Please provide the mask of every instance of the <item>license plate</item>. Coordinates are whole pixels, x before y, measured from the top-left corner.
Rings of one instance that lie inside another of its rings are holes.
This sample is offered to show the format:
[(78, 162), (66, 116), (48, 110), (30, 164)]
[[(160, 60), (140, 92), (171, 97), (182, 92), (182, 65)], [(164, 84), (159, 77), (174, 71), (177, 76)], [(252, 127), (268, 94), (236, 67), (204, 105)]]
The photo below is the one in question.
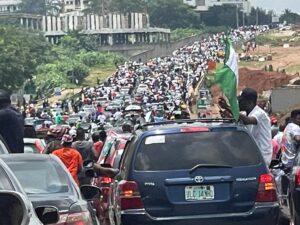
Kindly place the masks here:
[(205, 185), (207, 186), (186, 186), (185, 189), (185, 199), (188, 201), (192, 201), (209, 200), (213, 200), (214, 198), (214, 186), (210, 185)]

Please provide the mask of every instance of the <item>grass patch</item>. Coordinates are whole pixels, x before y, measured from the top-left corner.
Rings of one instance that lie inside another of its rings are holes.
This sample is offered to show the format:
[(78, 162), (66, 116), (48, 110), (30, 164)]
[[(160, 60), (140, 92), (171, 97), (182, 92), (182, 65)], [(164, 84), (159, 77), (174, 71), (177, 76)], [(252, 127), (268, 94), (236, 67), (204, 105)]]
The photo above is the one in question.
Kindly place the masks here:
[(93, 67), (90, 71), (90, 73), (88, 77), (86, 77), (83, 83), (83, 86), (93, 86), (97, 84), (97, 78), (99, 78), (101, 83), (102, 82), (104, 81), (116, 71), (116, 69), (115, 65), (111, 64), (106, 64), (108, 65), (101, 65)]
[(285, 69), (287, 73), (295, 74), (294, 73), (300, 72), (300, 65), (292, 65), (286, 68)]
[(251, 68), (264, 69), (265, 65), (268, 65), (268, 62), (264, 62), (252, 61), (240, 61), (238, 64), (240, 68), (251, 67)]
[(277, 46), (281, 46), (285, 43), (288, 43), (289, 41), (292, 37), (290, 36), (285, 36), (279, 37), (281, 36), (275, 36), (270, 33), (266, 33), (268, 34), (263, 34), (256, 37), (256, 41), (258, 45), (266, 45)]
[(173, 30), (171, 33), (171, 40), (172, 42), (176, 41), (189, 37), (193, 36), (194, 35), (201, 34), (205, 31), (203, 29), (189, 28), (180, 28)]

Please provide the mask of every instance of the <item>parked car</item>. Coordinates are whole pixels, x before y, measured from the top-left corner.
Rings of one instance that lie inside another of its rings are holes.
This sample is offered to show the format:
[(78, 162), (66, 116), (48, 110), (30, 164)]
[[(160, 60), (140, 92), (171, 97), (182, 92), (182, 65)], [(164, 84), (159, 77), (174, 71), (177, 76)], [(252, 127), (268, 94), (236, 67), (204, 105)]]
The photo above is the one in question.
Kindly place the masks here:
[(0, 135), (0, 154), (8, 154), (9, 152), (8, 146), (7, 145), (3, 137)]
[(46, 144), (44, 140), (36, 138), (24, 138), (24, 152), (27, 153), (33, 153), (42, 154), (46, 146)]
[(56, 156), (52, 155), (28, 154), (16, 154), (7, 156), (1, 154), (1, 157), (7, 164), (17, 177), (33, 205), (36, 207), (47, 205), (51, 205), (58, 208), (60, 217), (56, 225), (71, 225), (78, 224), (87, 225), (98, 224), (98, 223), (92, 210), (83, 198), (77, 185), (66, 168)]
[[(14, 174), (1, 158), (0, 160), (0, 224), (25, 225), (37, 225), (48, 224), (55, 223), (59, 220), (58, 210), (57, 208), (45, 205), (44, 206), (40, 206), (34, 209), (32, 204), (28, 198), (24, 190)], [(6, 209), (10, 209), (6, 212), (5, 211)]]
[(266, 165), (258, 147), (244, 125), (239, 125), (230, 120), (186, 120), (184, 121), (170, 121), (154, 124), (145, 125), (142, 130), (137, 130), (135, 135), (127, 142), (120, 164), (120, 173), (116, 176), (113, 184), (108, 207), (114, 219), (113, 223), (119, 225), (158, 224), (174, 224), (178, 225), (199, 224), (219, 225), (250, 224), (262, 225), (267, 224), (277, 225), (279, 217), (279, 205), (274, 180)]

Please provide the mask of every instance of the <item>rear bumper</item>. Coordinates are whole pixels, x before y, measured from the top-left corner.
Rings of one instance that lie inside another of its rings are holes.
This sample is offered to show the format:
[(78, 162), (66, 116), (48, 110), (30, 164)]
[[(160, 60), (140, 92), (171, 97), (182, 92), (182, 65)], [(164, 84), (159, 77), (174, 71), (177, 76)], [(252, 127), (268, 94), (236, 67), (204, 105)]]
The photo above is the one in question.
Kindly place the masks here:
[(268, 203), (266, 204), (260, 204), (255, 206), (251, 211), (244, 213), (221, 214), (205, 215), (188, 216), (176, 217), (153, 217), (148, 214), (145, 210), (130, 210), (122, 211), (122, 225), (180, 225), (193, 225), (197, 224), (206, 225), (266, 225), (276, 225), (278, 221), (279, 213), (279, 205), (276, 203)]

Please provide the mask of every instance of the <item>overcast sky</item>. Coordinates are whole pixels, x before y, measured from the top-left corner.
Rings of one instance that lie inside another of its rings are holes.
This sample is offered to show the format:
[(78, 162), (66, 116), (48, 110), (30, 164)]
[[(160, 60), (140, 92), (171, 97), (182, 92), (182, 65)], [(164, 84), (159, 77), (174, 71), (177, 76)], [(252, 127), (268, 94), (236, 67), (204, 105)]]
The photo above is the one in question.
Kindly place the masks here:
[(291, 9), (292, 11), (300, 14), (300, 4), (299, 0), (248, 0), (250, 1), (252, 6), (256, 7), (257, 6), (264, 8), (264, 9), (273, 10), (277, 13), (280, 14), (287, 8)]

